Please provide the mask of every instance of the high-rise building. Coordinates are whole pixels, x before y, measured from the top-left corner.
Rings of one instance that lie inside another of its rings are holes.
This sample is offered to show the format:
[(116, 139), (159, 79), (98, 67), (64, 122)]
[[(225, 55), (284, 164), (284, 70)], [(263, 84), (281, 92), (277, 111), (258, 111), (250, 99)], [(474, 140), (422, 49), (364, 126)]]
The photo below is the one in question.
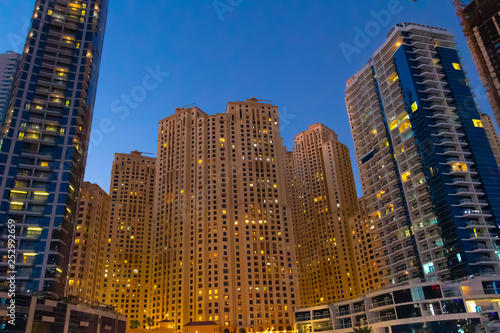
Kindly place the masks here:
[[(108, 0), (82, 0), (74, 1), (58, 0), (48, 1), (36, 0), (29, 32), (13, 87), (7, 110), (0, 150), (0, 222), (3, 229), (10, 222), (15, 225), (17, 254), (15, 262), (17, 292), (49, 292), (54, 298), (64, 294), (75, 226), (80, 187), (83, 177), (97, 85), (108, 5)], [(5, 258), (0, 264), (0, 280), (5, 288), (8, 284), (7, 277), (12, 269)], [(8, 247), (3, 247), (0, 251), (6, 257)], [(8, 238), (7, 233), (3, 233), (1, 238), (5, 243)], [(40, 228), (37, 233), (30, 232), (31, 228)]]
[(154, 233), (156, 238), (153, 296), (155, 318), (157, 322), (166, 318), (173, 321), (176, 333), (188, 322), (215, 321), (223, 332), (236, 332), (291, 331), (293, 326), (293, 308), (298, 305), (299, 295), (291, 215), (286, 190), (284, 148), (280, 134), (278, 107), (253, 98), (227, 104), (226, 112), (210, 116), (198, 108), (178, 108), (174, 114), (160, 121), (158, 138), (156, 194), (155, 204), (156, 222)]
[(104, 270), (105, 252), (107, 244), (107, 236), (109, 220), (110, 202), (110, 196), (96, 184), (84, 182), (81, 188), (76, 230), (71, 259), (68, 284), (66, 295), (75, 297), (94, 302), (101, 302), (101, 295), (104, 285)]
[(292, 218), (294, 226), (301, 301), (301, 306), (316, 306), (354, 297), (358, 294), (358, 277), (355, 271), (355, 264), (351, 249), (353, 240), (349, 234), (348, 217), (357, 212), (357, 197), (348, 147), (338, 141), (337, 135), (330, 129), (321, 124), (313, 124), (305, 131), (300, 133), (295, 137), (291, 161), (291, 180), (287, 183), (291, 184), (292, 204)]
[(12, 87), (21, 55), (11, 51), (9, 51), (3, 54), (0, 54), (0, 131), (5, 118), (5, 114), (10, 98), (11, 89)]
[(453, 0), (466, 35), (469, 48), (471, 52), (483, 85), (486, 89), (486, 93), (491, 105), (496, 121), (500, 126), (500, 53), (499, 49), (500, 35), (500, 0)]
[(483, 113), (481, 115), (481, 121), (492, 149), (494, 155), (496, 160), (499, 167), (500, 169), (500, 140), (499, 138), (491, 117), (487, 114)]
[(133, 151), (129, 154), (115, 154), (111, 172), (110, 187), (110, 195), (111, 199), (109, 227), (107, 231), (104, 277), (104, 288), (100, 302), (114, 306), (117, 312), (127, 316), (129, 323), (136, 320), (142, 325), (149, 316), (151, 297), (150, 281), (153, 267), (151, 263), (154, 253), (152, 230), (155, 178), (155, 158), (143, 156), (141, 152)]
[(349, 235), (352, 239), (351, 249), (354, 263), (359, 285), (358, 296), (366, 294), (368, 292), (382, 287), (381, 280), (378, 275), (379, 271), (377, 262), (378, 260), (375, 250), (377, 244), (377, 240), (373, 232), (374, 227), (370, 223), (372, 219), (369, 215), (366, 207), (366, 203), (364, 197), (358, 198), (358, 210), (354, 215), (350, 216), (348, 221), (349, 227)]
[(498, 225), (500, 221), (500, 173), (465, 75), (452, 34), (443, 29), (410, 23), (400, 23), (389, 32), (386, 42), (379, 48), (364, 67), (347, 83), (346, 101), (367, 211), (370, 217), (369, 230), (373, 230), (376, 241), (374, 245), (381, 284), (394, 283), (422, 277), (441, 281), (460, 278), (477, 273), (498, 271), (500, 261)]

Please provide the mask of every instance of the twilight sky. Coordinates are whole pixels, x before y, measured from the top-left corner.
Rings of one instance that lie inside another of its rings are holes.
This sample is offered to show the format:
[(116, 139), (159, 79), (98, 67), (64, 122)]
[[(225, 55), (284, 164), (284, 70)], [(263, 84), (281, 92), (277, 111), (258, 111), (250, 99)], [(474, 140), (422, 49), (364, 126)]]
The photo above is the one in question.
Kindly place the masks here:
[[(110, 0), (105, 42), (85, 180), (97, 183), (108, 192), (111, 165), (114, 152), (126, 153), (135, 150), (156, 154), (157, 125), (160, 120), (174, 113), (175, 108), (194, 103), (208, 114), (223, 113), (228, 101), (240, 101), (254, 96), (279, 106), (284, 143), (291, 151), (294, 136), (314, 123), (322, 123), (334, 130), (339, 136), (339, 140), (350, 148), (359, 197), (362, 194), (344, 99), (345, 82), (364, 65), (371, 55), (385, 40), (385, 36), (393, 25), (399, 22), (412, 22), (446, 28), (456, 35), (462, 58), (482, 111), (491, 115), (491, 109), (485, 96), (452, 5), (450, 0), (354, 0), (348, 1), (328, 0)], [(0, 0), (0, 53), (10, 50), (18, 52), (22, 50), (35, 0)], [(370, 36), (362, 40), (356, 39), (356, 35), (367, 28)], [(154, 72), (157, 80), (143, 81), (150, 72)], [(341, 48), (352, 50), (346, 54)]]

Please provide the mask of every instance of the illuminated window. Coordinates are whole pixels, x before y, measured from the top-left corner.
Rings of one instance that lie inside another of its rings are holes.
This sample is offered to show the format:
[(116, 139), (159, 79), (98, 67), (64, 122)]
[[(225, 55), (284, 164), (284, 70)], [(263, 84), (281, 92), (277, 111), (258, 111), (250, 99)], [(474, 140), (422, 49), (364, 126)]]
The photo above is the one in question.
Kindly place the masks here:
[(399, 78), (397, 73), (393, 73), (393, 74), (389, 76), (388, 81), (388, 83), (391, 83), (397, 81)]
[(201, 163), (203, 162), (201, 158), (199, 161), (198, 159), (198, 164), (203, 164)]
[(455, 171), (467, 171), (468, 169), (467, 170), (467, 165), (464, 163), (454, 163), (452, 166), (452, 170)]
[(424, 269), (424, 273), (427, 274), (432, 273), (430, 272), (434, 272), (434, 266), (432, 262), (431, 263), (425, 264), (423, 265)]
[(454, 69), (457, 70), (461, 70), (461, 67), (459, 63), (454, 63), (452, 64)]
[(401, 177), (404, 183), (405, 182), (410, 178), (410, 175), (411, 177), (410, 171), (408, 171), (404, 173), (401, 176)]
[(479, 127), (483, 128), (483, 126), (482, 121), (477, 119), (473, 119), (473, 123), (475, 127)]
[(389, 129), (392, 130), (397, 127), (397, 120), (392, 121), (389, 125)]
[(414, 112), (418, 110), (418, 107), (417, 102), (414, 102), (411, 106), (412, 112)]
[(28, 228), (27, 237), (30, 238), (39, 238), (43, 229), (39, 227), (30, 227)]
[(48, 10), (48, 15), (52, 15), (53, 13), (53, 11), (52, 10)]
[(377, 130), (375, 129), (374, 128), (371, 132), (371, 134), (375, 135), (376, 133), (377, 135)]
[(407, 120), (403, 122), (399, 127), (399, 129), (400, 133), (404, 132), (407, 128), (411, 128), (411, 125), (409, 120)]

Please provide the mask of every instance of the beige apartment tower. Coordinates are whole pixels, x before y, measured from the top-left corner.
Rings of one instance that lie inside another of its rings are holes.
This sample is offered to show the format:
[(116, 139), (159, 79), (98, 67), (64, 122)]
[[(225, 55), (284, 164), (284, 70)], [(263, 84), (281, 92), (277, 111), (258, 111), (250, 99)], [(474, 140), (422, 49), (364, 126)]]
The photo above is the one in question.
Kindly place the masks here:
[(299, 305), (299, 296), (291, 215), (286, 190), (284, 148), (280, 134), (278, 107), (252, 98), (245, 101), (229, 102), (225, 113), (209, 115), (198, 108), (178, 108), (174, 114), (160, 121), (158, 138), (156, 198), (155, 203), (156, 218), (154, 234), (156, 238), (153, 296), (155, 321), (173, 320), (176, 333), (188, 322), (213, 321), (219, 325), (221, 332), (280, 332), (293, 330), (293, 308)]
[(134, 151), (129, 154), (115, 154), (111, 172), (110, 193), (111, 200), (110, 213), (110, 220), (106, 243), (105, 278), (105, 290), (102, 294), (103, 303), (113, 305), (119, 313), (127, 316), (129, 322), (136, 321), (146, 328), (153, 325), (148, 322), (151, 296), (150, 294), (151, 262), (153, 251), (151, 228), (153, 217), (153, 206), (155, 174), (155, 158), (143, 156), (140, 152)]
[(321, 124), (313, 124), (305, 131), (298, 134), (295, 138), (290, 164), (292, 206), (300, 287), (301, 306), (314, 306), (326, 304), (357, 296), (359, 286), (351, 249), (353, 244), (349, 236), (348, 217), (357, 212), (357, 197), (348, 148), (337, 140), (337, 136), (332, 130)]
[(349, 236), (352, 240), (353, 259), (359, 282), (358, 296), (363, 295), (373, 290), (381, 288), (382, 284), (378, 274), (379, 270), (377, 262), (378, 258), (375, 251), (375, 247), (377, 244), (377, 239), (374, 231), (375, 227), (371, 223), (373, 220), (368, 212), (365, 197), (358, 198), (358, 211), (353, 215), (349, 217), (348, 222), (350, 232)]
[(100, 294), (103, 292), (104, 282), (104, 268), (106, 235), (108, 230), (109, 216), (109, 209), (110, 199), (107, 193), (96, 184), (85, 182), (82, 186), (80, 194), (80, 200), (73, 249), (66, 295), (76, 297), (94, 302), (101, 302)]

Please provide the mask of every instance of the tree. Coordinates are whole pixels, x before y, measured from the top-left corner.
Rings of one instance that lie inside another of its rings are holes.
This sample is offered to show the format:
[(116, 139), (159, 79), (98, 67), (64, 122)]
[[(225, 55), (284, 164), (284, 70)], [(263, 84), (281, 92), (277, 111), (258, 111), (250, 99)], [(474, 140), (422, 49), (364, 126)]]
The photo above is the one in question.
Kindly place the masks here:
[(147, 327), (151, 327), (155, 325), (154, 318), (150, 317), (148, 317), (142, 321), (144, 322), (142, 323), (146, 324)]
[(371, 327), (366, 326), (364, 327), (354, 328), (354, 333), (372, 333), (373, 331)]
[(130, 329), (135, 329), (139, 328), (141, 324), (140, 323), (138, 320), (134, 320), (130, 322)]

